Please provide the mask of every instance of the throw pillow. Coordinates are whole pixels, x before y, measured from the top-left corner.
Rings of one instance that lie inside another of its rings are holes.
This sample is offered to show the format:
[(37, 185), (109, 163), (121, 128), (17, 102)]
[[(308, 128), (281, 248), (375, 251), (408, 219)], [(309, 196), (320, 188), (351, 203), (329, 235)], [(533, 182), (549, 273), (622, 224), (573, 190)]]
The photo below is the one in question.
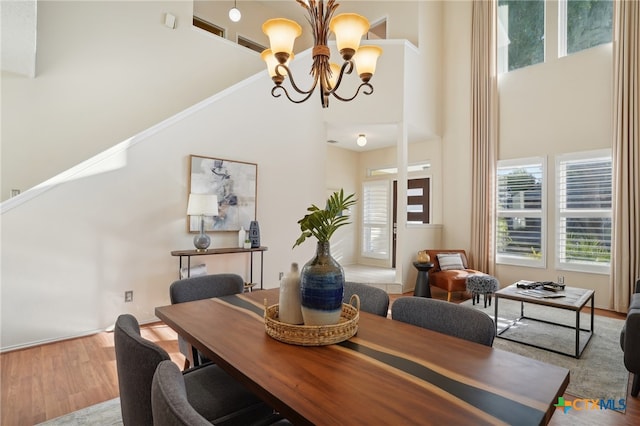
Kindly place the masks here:
[(460, 253), (451, 253), (449, 254), (437, 254), (439, 264), (441, 270), (465, 270)]

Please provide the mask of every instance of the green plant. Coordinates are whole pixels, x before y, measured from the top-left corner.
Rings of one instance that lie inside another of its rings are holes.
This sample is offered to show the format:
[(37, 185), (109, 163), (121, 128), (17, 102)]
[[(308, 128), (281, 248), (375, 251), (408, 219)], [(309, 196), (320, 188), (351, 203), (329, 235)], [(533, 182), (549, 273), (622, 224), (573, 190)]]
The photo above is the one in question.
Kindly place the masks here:
[(533, 247), (531, 247), (531, 252), (532, 252), (531, 256), (535, 259), (539, 259), (538, 260), (542, 258), (542, 254), (541, 251), (535, 251), (537, 250)]
[(588, 235), (583, 235), (576, 233), (570, 233), (567, 235), (566, 250), (566, 256), (567, 260), (592, 262), (605, 263), (610, 262), (611, 254), (610, 249), (602, 245), (598, 238)]
[(309, 237), (315, 237), (320, 242), (329, 242), (330, 238), (338, 228), (351, 223), (348, 216), (344, 215), (343, 212), (356, 203), (355, 194), (351, 194), (345, 197), (342, 189), (333, 193), (327, 200), (326, 207), (322, 209), (312, 204), (307, 210), (309, 213), (297, 222), (300, 226), (302, 233), (293, 246), (293, 248), (303, 243)]

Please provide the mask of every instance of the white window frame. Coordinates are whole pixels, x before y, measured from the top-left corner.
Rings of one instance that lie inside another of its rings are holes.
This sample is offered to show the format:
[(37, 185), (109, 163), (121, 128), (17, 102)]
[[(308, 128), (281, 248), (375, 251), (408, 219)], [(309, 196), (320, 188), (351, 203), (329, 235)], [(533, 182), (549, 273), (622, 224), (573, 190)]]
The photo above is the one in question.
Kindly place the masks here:
[[(496, 1), (497, 25), (496, 49), (497, 55), (497, 69), (498, 75), (504, 74), (524, 68), (548, 62), (547, 42), (543, 40), (543, 58), (541, 62), (532, 63), (509, 71), (509, 45), (511, 42), (508, 35), (509, 25), (508, 13), (509, 9), (507, 5), (499, 5)], [(548, 31), (548, 21), (547, 17), (548, 9), (547, 0), (543, 0), (544, 7), (543, 14), (543, 37), (546, 39)]]
[[(362, 194), (362, 231), (360, 244), (362, 257), (384, 260), (389, 260), (391, 256), (391, 191), (391, 181), (386, 180), (370, 180), (363, 182)], [(370, 221), (367, 216), (367, 202), (366, 197), (367, 187), (376, 187), (386, 192), (386, 199), (384, 203), (386, 207), (386, 220), (379, 222)], [(372, 228), (381, 229), (386, 237), (386, 246), (383, 250), (373, 251), (367, 249), (365, 241), (370, 236), (370, 232)]]
[[(568, 45), (567, 39), (568, 35), (568, 0), (558, 0), (558, 57), (561, 58), (570, 55), (567, 51)], [(593, 48), (599, 45), (588, 48), (589, 49)]]
[(611, 266), (610, 261), (608, 264), (586, 261), (582, 262), (574, 261), (569, 262), (565, 260), (566, 247), (563, 243), (564, 239), (564, 219), (567, 217), (595, 217), (612, 219), (612, 207), (608, 209), (567, 209), (565, 201), (566, 189), (563, 175), (566, 163), (594, 160), (612, 160), (612, 153), (610, 149), (601, 149), (603, 150), (587, 151), (560, 155), (556, 157), (556, 184), (556, 248), (555, 265), (556, 269), (562, 270), (595, 273), (600, 274), (610, 274)]
[[(496, 183), (496, 220), (494, 224), (494, 231), (495, 241), (494, 250), (496, 263), (510, 265), (537, 268), (546, 268), (547, 246), (547, 220), (546, 216), (547, 208), (546, 202), (547, 180), (546, 171), (547, 169), (546, 158), (542, 157), (533, 157), (528, 158), (505, 160), (498, 160), (497, 165), (496, 176), (499, 170), (504, 168), (517, 169), (531, 167), (541, 167), (541, 206), (539, 210), (529, 209), (499, 209), (499, 187)], [(505, 217), (522, 217), (520, 218), (532, 217), (540, 219), (540, 248), (541, 256), (538, 258), (527, 256), (520, 256), (513, 254), (502, 254), (498, 252), (498, 227), (499, 219)]]

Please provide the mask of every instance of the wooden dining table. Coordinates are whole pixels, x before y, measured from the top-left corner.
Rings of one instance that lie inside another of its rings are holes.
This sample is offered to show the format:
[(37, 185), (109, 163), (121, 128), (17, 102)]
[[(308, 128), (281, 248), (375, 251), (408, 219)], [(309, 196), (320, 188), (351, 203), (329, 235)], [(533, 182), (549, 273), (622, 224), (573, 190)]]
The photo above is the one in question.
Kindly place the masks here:
[(265, 332), (264, 307), (278, 302), (278, 288), (159, 307), (155, 311), (157, 316), (195, 347), (295, 424), (335, 425), (502, 424), (535, 425), (547, 423), (556, 409), (555, 405), (569, 382), (569, 370), (525, 357), (360, 311), (357, 334), (346, 341), (326, 346), (301, 346), (284, 343), (269, 337)]

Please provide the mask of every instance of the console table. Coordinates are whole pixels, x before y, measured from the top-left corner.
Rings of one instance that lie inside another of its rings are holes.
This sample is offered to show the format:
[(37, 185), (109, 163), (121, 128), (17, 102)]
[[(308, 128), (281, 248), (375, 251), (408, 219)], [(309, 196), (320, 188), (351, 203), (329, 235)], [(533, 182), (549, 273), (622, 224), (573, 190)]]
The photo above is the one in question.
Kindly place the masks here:
[(250, 282), (253, 282), (253, 256), (254, 252), (260, 252), (260, 289), (263, 289), (263, 259), (264, 251), (268, 251), (268, 248), (264, 246), (253, 248), (220, 248), (208, 249), (205, 251), (198, 251), (194, 249), (188, 250), (182, 250), (172, 251), (170, 255), (179, 257), (179, 276), (183, 266), (183, 258), (187, 258), (187, 277), (190, 276), (191, 257), (196, 256), (218, 255), (223, 254), (249, 253), (251, 258), (250, 267)]

